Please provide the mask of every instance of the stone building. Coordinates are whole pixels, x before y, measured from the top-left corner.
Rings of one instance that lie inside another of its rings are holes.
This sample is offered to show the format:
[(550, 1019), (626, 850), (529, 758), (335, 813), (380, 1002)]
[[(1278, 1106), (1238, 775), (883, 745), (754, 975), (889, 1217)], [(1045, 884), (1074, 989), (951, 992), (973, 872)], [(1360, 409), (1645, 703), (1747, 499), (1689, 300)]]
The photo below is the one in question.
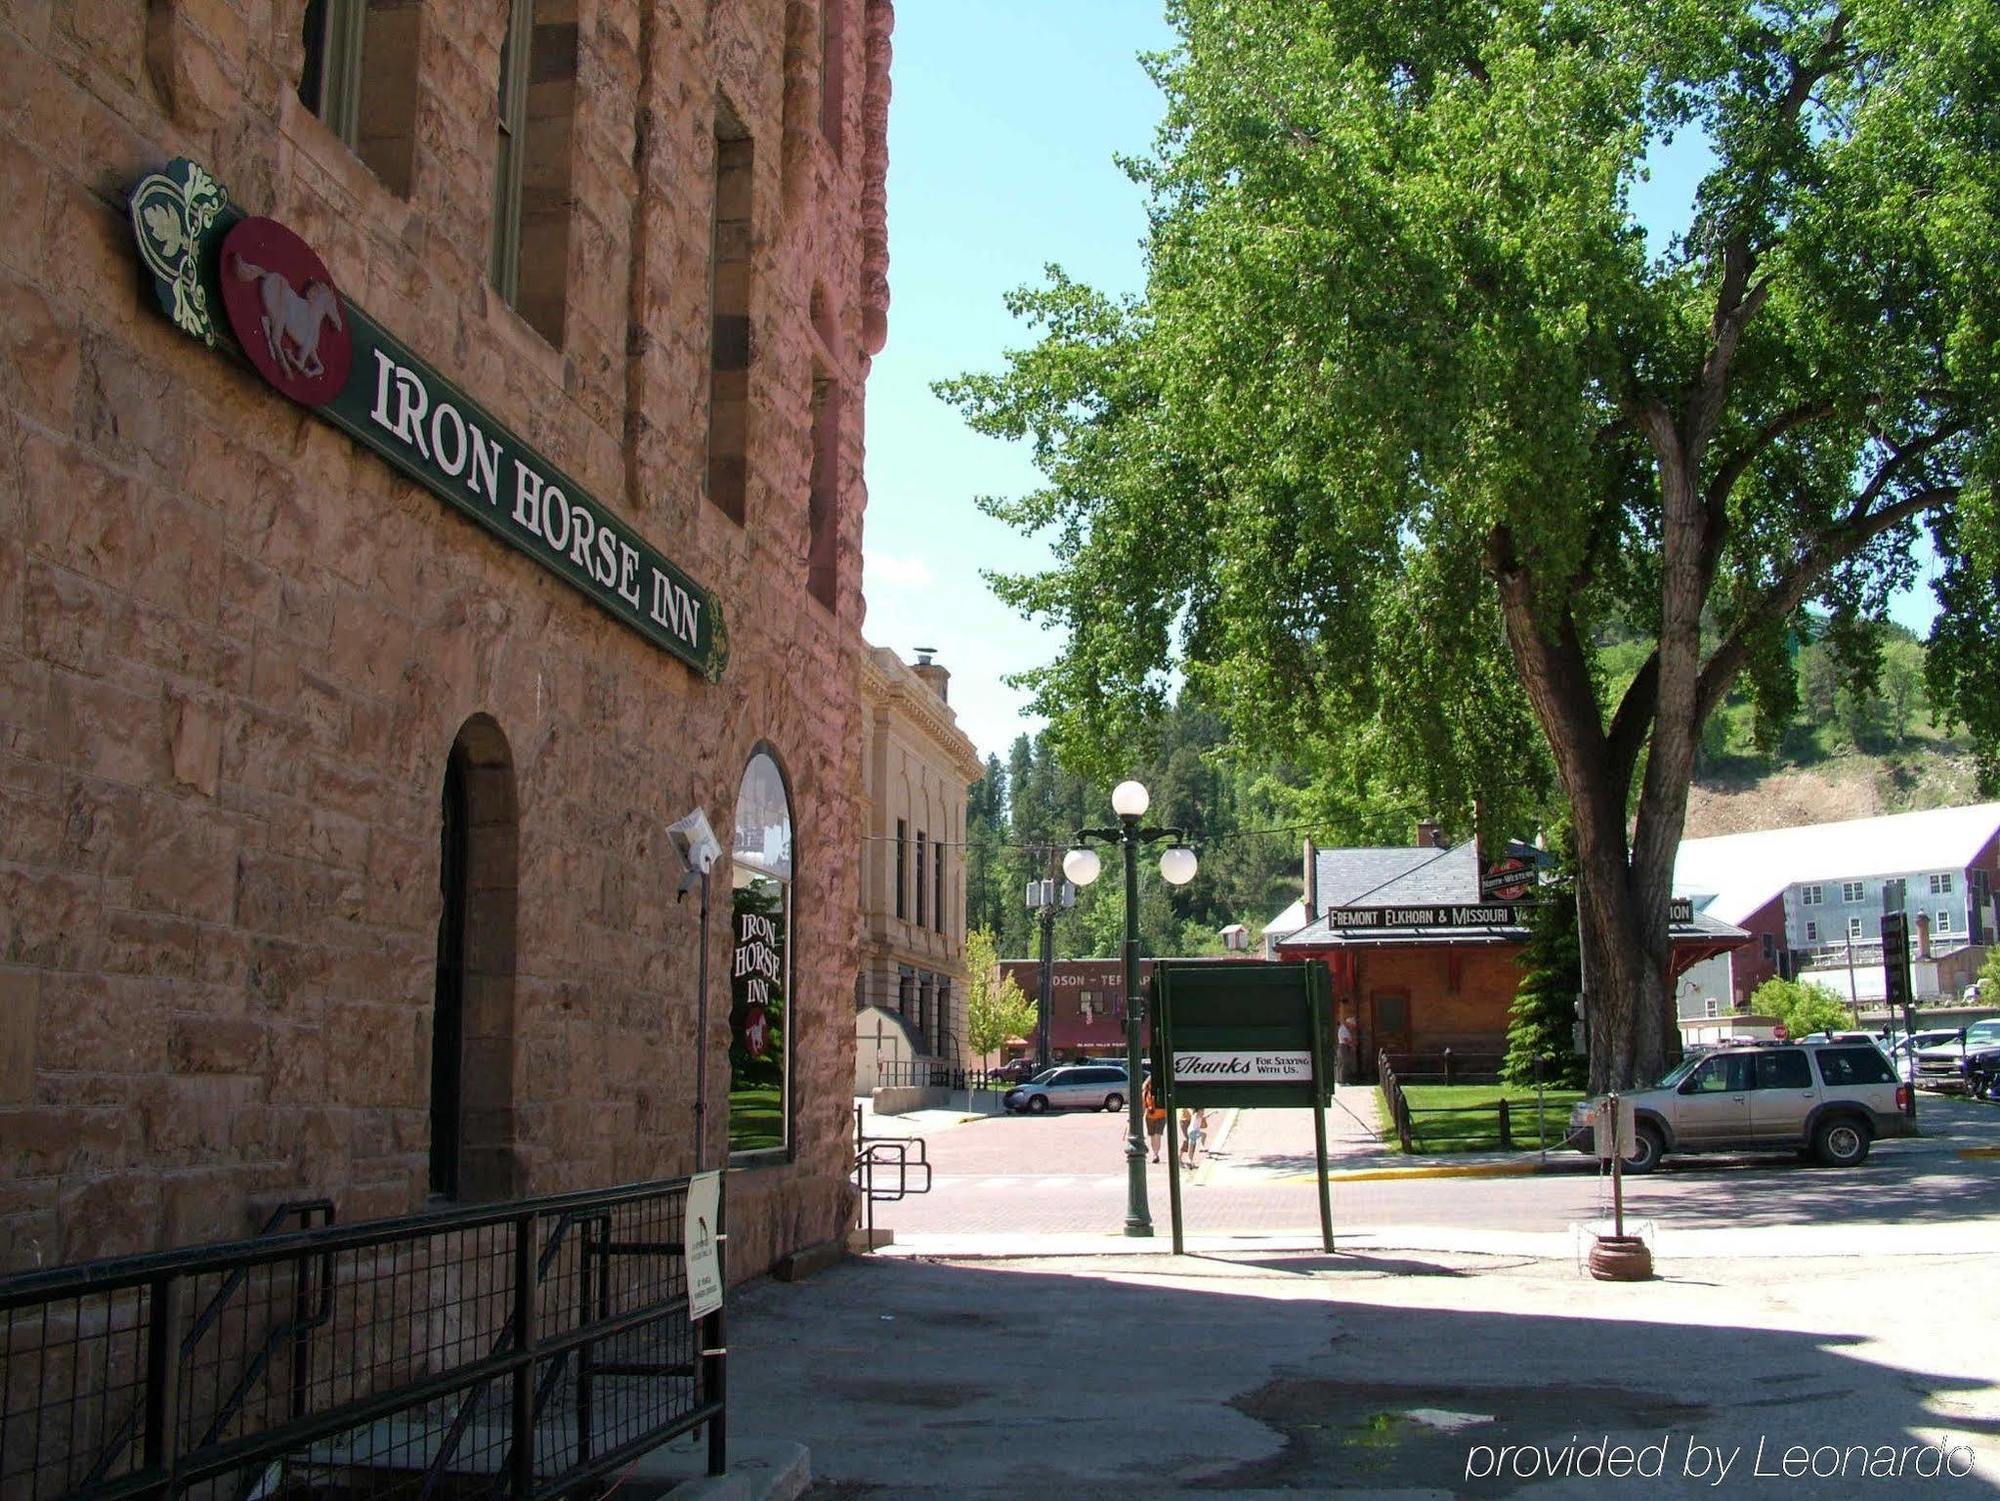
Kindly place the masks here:
[(865, 725), (861, 776), (868, 829), (861, 847), (861, 957), (854, 995), (859, 1042), (856, 1088), (874, 1088), (868, 1065), (876, 1054), (899, 1062), (937, 1060), (960, 1067), (971, 1063), (966, 1037), (965, 890), (964, 840), (968, 788), (984, 774), (977, 751), (948, 706), (949, 672), (920, 647), (916, 665), (905, 664), (894, 651), (861, 646), (857, 670)]
[[(863, 383), (887, 328), (884, 178), (891, 4), (873, 0), (0, 0), (0, 176), (12, 205), (0, 235), (0, 1270), (239, 1235), (270, 1200), (329, 1193), (343, 1220), (679, 1174), (728, 1160), (733, 1275), (844, 1231), (862, 724), (850, 662), (859, 621)], [(700, 808), (727, 852), (713, 882), (704, 1009), (700, 917), (666, 830)], [(703, 1061), (712, 1105), (701, 1155), (693, 1110)]]

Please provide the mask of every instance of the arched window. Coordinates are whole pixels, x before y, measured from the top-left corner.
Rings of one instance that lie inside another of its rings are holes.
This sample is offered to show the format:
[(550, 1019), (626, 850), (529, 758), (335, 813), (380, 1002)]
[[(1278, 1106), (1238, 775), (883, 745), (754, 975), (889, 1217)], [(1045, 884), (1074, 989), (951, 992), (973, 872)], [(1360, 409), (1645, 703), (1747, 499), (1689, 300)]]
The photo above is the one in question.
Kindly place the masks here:
[(760, 748), (750, 759), (741, 784), (735, 818), (732, 857), (732, 931), (729, 1136), (731, 1153), (785, 1153), (791, 1146), (790, 1060), (792, 1051), (791, 952), (793, 833), (790, 796), (781, 770), (769, 751)]
[(441, 895), (431, 1057), (429, 1191), (436, 1198), (468, 1201), (502, 1199), (518, 1193), (513, 1136), (514, 1006), (517, 828), (513, 767), (506, 738), (492, 718), (477, 714), (460, 729), (447, 761), (441, 811), (440, 872)]

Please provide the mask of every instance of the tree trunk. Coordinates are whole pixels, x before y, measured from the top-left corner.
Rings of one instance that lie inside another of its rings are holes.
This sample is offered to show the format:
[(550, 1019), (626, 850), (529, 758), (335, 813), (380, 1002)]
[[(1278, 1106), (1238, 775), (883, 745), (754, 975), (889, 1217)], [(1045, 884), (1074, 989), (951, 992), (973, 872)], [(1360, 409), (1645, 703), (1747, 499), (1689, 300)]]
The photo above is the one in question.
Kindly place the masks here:
[[(1668, 978), (1671, 948), (1668, 923), (1674, 841), (1649, 840), (1636, 864), (1626, 837), (1625, 812), (1629, 767), (1623, 777), (1605, 734), (1588, 667), (1588, 655), (1566, 608), (1558, 606), (1545, 618), (1532, 581), (1503, 531), (1489, 543), (1489, 567), (1497, 582), (1505, 625), (1522, 683), (1552, 752), (1574, 819), (1577, 851), (1579, 934), (1584, 969), (1591, 1089), (1600, 1090), (1652, 1083), (1665, 1065), (1674, 1028)], [(1685, 811), (1685, 787), (1678, 801), (1655, 798), (1654, 809)]]

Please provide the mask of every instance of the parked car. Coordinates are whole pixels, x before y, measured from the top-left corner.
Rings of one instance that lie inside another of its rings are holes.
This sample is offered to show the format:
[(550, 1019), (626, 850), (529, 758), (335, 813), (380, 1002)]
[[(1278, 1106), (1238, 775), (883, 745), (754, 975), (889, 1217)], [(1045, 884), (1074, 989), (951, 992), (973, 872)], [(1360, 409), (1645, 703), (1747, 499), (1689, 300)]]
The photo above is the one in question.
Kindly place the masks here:
[(1117, 1110), (1123, 1108), (1130, 1094), (1127, 1072), (1121, 1063), (1095, 1063), (1058, 1066), (1045, 1071), (1029, 1082), (1010, 1090), (1003, 1098), (1003, 1106), (1010, 1112), (1039, 1114), (1055, 1109)]
[[(1679, 1063), (1653, 1088), (1626, 1093), (1636, 1112), (1636, 1144), (1623, 1165), (1628, 1172), (1648, 1173), (1668, 1154), (1795, 1148), (1810, 1152), (1827, 1165), (1852, 1166), (1864, 1161), (1875, 1138), (1916, 1135), (1915, 1124), (1907, 1113), (1910, 1086), (1897, 1081), (1886, 1055), (1872, 1041), (1805, 1045), (1782, 1043), (1731, 1046)], [(1597, 1101), (1584, 1101), (1572, 1113), (1569, 1143), (1587, 1154), (1595, 1151), (1590, 1122)]]
[(2000, 1046), (1968, 1052), (1961, 1062), (1961, 1073), (1966, 1093), (1972, 1098), (2000, 1102)]
[(1963, 1085), (1963, 1077), (1960, 1065), (1969, 1053), (1987, 1047), (2000, 1046), (2000, 1018), (1990, 1018), (1974, 1023), (1961, 1033), (1954, 1033), (1950, 1040), (1920, 1050), (1917, 1055), (1917, 1082), (1927, 1087), (1943, 1089), (1957, 1089)]
[(1034, 1058), (1025, 1057), (1000, 1063), (989, 1071), (992, 1078), (1012, 1084), (1026, 1083), (1035, 1077), (1037, 1071)]
[(1923, 1049), (1957, 1042), (1958, 1029), (1920, 1029), (1907, 1037), (1897, 1033), (1889, 1040), (1888, 1053), (1900, 1077), (1906, 1082), (1916, 1082), (1917, 1054)]

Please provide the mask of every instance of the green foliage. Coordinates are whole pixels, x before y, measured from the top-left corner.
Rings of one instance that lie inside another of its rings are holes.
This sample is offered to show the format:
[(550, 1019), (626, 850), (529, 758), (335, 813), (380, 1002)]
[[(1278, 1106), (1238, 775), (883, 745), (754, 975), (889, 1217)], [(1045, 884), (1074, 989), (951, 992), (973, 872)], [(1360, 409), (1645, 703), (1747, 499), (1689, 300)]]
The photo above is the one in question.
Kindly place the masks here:
[(1546, 1087), (1582, 1088), (1588, 1075), (1586, 1061), (1573, 1047), (1577, 999), (1583, 986), (1573, 878), (1567, 876), (1542, 888), (1542, 904), (1536, 909), (1521, 960), (1523, 976), (1510, 1011), (1502, 1078), (1511, 1085), (1528, 1088), (1535, 1082), (1538, 1058)]
[(968, 931), (965, 943), (965, 958), (969, 976), (966, 1002), (967, 1038), (972, 1052), (982, 1057), (997, 1052), (1009, 1037), (1031, 1038), (1038, 1019), (1036, 1003), (1024, 994), (1013, 978), (999, 975), (993, 934), (988, 930), (975, 928)]
[(1785, 1025), (1788, 1036), (1795, 1039), (1817, 1032), (1854, 1028), (1858, 1024), (1854, 1013), (1834, 990), (1816, 982), (1801, 982), (1774, 976), (1759, 985), (1749, 998), (1752, 1013), (1772, 1016)]
[[(1993, 479), (2000, 470), (2000, 152), (1991, 112), (2000, 15), (1990, 0), (1868, 0), (1774, 8), (1764, 0), (1503, 0), (1472, 7), (1445, 0), (1172, 0), (1181, 45), (1151, 63), (1168, 105), (1154, 153), (1130, 169), (1150, 199), (1149, 278), (1143, 299), (1112, 300), (1061, 274), (1009, 300), (1038, 336), (1005, 369), (940, 386), (979, 432), (1030, 442), (1043, 484), (988, 511), (1051, 541), (1053, 569), (993, 580), (1003, 599), (1063, 629), (1057, 658), (1025, 675), (1064, 763), (1110, 779), (1167, 711), (1175, 671), (1229, 726), (1244, 755), (1287, 762), (1319, 812), (1346, 827), (1411, 806), (1495, 831), (1530, 827), (1559, 784), (1578, 827), (1591, 955), (1611, 976), (1593, 1013), (1615, 1045), (1593, 1057), (1623, 1081), (1652, 1072), (1672, 1037), (1665, 903), (1691, 775), (1746, 729), (1767, 749), (1794, 712), (1785, 645), (1816, 616), (1841, 671), (1806, 685), (1812, 719), (1866, 742), (1897, 719), (1872, 623), (1915, 576), (1926, 527), (1945, 607), (1925, 661), (1929, 705), (1968, 733), (1988, 777), (2000, 776), (2000, 512)], [(1630, 207), (1650, 153), (1691, 132), (1715, 157), (1682, 230), (1656, 255)], [(1598, 663), (1595, 644), (1614, 631), (1631, 643), (1623, 661)], [(1740, 683), (1738, 722), (1703, 735)]]
[(1981, 969), (1978, 980), (1982, 1000), (1988, 1005), (2000, 998), (2000, 945), (1989, 950)]
[[(1229, 744), (1225, 723), (1185, 691), (1165, 707), (1107, 779), (1073, 774), (1050, 735), (1019, 736), (1003, 769), (995, 757), (968, 809), (968, 923), (988, 927), (1001, 957), (1036, 957), (1040, 941), (1024, 896), (1029, 881), (1060, 874), (1060, 858), (1079, 828), (1112, 826), (1111, 783), (1133, 776), (1152, 793), (1146, 824), (1181, 827), (1198, 853), (1199, 873), (1187, 887), (1170, 889), (1157, 873), (1160, 845), (1140, 852), (1139, 919), (1142, 952), (1159, 956), (1219, 952), (1219, 929), (1238, 921), (1255, 932), (1298, 895), (1300, 823), (1318, 825), (1282, 798), (1283, 765), (1248, 768)], [(1056, 920), (1055, 951), (1062, 958), (1115, 957), (1123, 940), (1124, 906), (1119, 851), (1100, 846), (1104, 873)]]

